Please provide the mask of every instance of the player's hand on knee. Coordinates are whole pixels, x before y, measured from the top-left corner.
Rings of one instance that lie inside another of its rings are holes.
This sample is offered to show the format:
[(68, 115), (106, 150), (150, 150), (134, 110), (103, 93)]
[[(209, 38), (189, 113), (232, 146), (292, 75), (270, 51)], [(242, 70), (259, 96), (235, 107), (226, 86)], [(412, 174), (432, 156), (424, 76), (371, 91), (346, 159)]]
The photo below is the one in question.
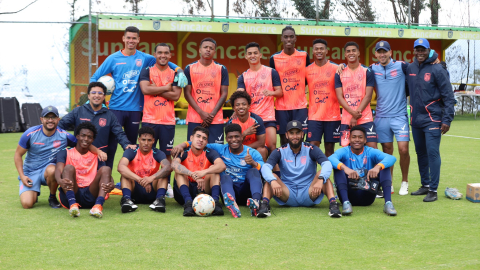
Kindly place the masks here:
[(63, 190), (68, 191), (73, 190), (73, 181), (64, 178), (60, 180), (60, 183), (58, 183), (62, 188)]
[(377, 178), (380, 170), (380, 167), (379, 166), (375, 166), (375, 167), (368, 171), (367, 176), (367, 180), (369, 180), (373, 178)]
[(349, 168), (345, 168), (344, 170), (345, 174), (349, 177), (347, 178), (354, 179), (359, 179), (359, 175), (356, 171)]
[(146, 187), (145, 185), (145, 189), (147, 193), (149, 193), (153, 190), (152, 189), (151, 185), (147, 185)]
[(205, 179), (201, 178), (197, 178), (197, 181), (196, 179), (198, 190), (205, 190)]
[(270, 184), (272, 188), (273, 194), (277, 197), (281, 197), (283, 192), (282, 193), (282, 188), (280, 184), (275, 181), (271, 181)]
[(103, 161), (103, 162), (107, 160), (108, 157), (106, 153), (100, 150), (99, 149), (98, 157), (99, 161)]
[(321, 181), (317, 181), (312, 187), (312, 197), (316, 198), (316, 197), (320, 196), (320, 195), (322, 192), (323, 186), (323, 182)]
[(195, 176), (196, 174), (197, 179), (200, 179), (205, 177), (208, 173), (207, 171), (203, 170), (199, 171), (194, 172)]
[(25, 176), (21, 177), (21, 180), (24, 186), (31, 188), (33, 186), (33, 182), (28, 176)]
[(102, 183), (101, 187), (104, 192), (106, 193), (110, 193), (114, 188), (114, 184), (111, 182), (110, 182), (106, 184), (104, 183)]

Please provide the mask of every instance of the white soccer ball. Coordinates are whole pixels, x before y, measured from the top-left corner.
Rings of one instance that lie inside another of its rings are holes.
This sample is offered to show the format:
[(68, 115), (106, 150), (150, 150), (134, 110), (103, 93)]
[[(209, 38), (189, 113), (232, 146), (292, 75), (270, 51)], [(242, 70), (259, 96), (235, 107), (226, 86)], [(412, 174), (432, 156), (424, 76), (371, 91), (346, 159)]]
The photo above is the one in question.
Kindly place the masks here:
[(210, 216), (214, 210), (215, 206), (215, 202), (212, 197), (206, 194), (200, 194), (194, 198), (193, 203), (192, 205), (195, 212), (198, 216)]
[(111, 95), (115, 89), (115, 83), (114, 79), (110, 76), (105, 75), (105, 76), (100, 77), (97, 81), (103, 83), (107, 89), (107, 95)]

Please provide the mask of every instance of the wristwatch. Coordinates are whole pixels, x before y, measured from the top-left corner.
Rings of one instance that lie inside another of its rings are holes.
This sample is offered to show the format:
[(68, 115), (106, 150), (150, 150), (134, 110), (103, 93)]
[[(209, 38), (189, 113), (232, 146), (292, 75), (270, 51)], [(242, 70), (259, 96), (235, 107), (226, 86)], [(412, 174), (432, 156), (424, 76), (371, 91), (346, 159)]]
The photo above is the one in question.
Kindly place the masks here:
[(326, 182), (326, 178), (325, 180), (323, 176), (320, 176), (317, 178), (323, 180), (324, 185)]

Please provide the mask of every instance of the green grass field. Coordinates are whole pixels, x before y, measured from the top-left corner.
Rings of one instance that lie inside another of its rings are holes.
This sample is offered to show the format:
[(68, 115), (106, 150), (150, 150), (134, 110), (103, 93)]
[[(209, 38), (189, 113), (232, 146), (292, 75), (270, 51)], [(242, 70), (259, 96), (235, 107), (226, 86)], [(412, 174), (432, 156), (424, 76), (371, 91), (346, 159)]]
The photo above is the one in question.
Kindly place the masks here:
[[(422, 197), (393, 195), (392, 199), (399, 215), (391, 218), (383, 213), (383, 199), (377, 199), (370, 207), (354, 207), (352, 216), (333, 219), (328, 216), (328, 202), (324, 200), (320, 205), (310, 208), (294, 208), (280, 207), (272, 201), (273, 215), (265, 220), (249, 217), (248, 207), (241, 207), (243, 218), (235, 219), (228, 214), (223, 217), (182, 217), (183, 208), (172, 199), (167, 199), (167, 212), (163, 214), (151, 211), (147, 205), (141, 205), (135, 213), (122, 214), (119, 206), (120, 196), (113, 196), (104, 204), (104, 219), (96, 219), (88, 215), (88, 210), (82, 210), (79, 218), (71, 218), (66, 209), (51, 209), (48, 205), (48, 187), (43, 187), (39, 201), (33, 209), (23, 210), (19, 202), (17, 172), (14, 165), (13, 156), (21, 133), (9, 134), (0, 134), (0, 210), (0, 269), (58, 269), (73, 268), (116, 269), (126, 268), (143, 269), (211, 268), (216, 269), (316, 269), (320, 268), (341, 269), (479, 269), (480, 265), (480, 204), (475, 204), (464, 199), (457, 201), (447, 199), (443, 194), (445, 187), (456, 187), (465, 195), (467, 183), (480, 182), (480, 140), (447, 136), (443, 136), (441, 146), (442, 168), (438, 202), (424, 203)], [(480, 138), (480, 120), (474, 120), (472, 116), (457, 116), (448, 135)], [(410, 192), (418, 188), (420, 183), (414, 147), (411, 142)], [(186, 135), (186, 126), (177, 126), (176, 144), (182, 142)], [(397, 193), (400, 186), (400, 169), (397, 162), (394, 178), (394, 188)], [(119, 182), (119, 174), (114, 167), (114, 181)], [(116, 157), (117, 162), (121, 156), (121, 150)]]

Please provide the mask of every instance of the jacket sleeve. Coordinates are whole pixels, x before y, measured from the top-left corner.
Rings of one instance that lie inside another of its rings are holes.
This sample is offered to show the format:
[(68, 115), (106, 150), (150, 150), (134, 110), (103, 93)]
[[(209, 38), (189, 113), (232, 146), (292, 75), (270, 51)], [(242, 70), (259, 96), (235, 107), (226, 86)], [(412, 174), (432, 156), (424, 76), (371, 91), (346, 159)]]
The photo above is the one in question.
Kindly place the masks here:
[(440, 65), (434, 65), (438, 67), (436, 67), (435, 77), (438, 89), (439, 89), (442, 100), (444, 104), (444, 110), (442, 118), (442, 123), (449, 126), (453, 120), (454, 116), (454, 107), (455, 101), (451, 84), (450, 83), (449, 76), (446, 70)]
[(116, 137), (119, 143), (122, 147), (124, 149), (125, 149), (127, 145), (131, 144), (121, 126), (118, 122), (117, 118), (111, 113), (109, 118), (112, 120), (112, 124), (111, 131)]
[(58, 126), (59, 127), (65, 130), (67, 130), (70, 128), (75, 127), (75, 115), (77, 110), (75, 109), (71, 111), (60, 120)]

